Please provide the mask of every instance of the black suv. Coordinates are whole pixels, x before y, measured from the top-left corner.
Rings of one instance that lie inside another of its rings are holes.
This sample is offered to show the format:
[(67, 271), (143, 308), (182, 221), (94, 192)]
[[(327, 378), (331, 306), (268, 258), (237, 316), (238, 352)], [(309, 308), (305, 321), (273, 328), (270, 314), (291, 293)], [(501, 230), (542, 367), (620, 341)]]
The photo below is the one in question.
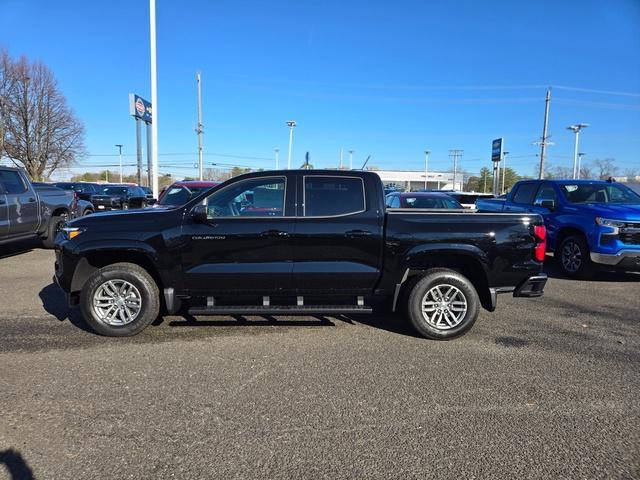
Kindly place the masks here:
[(91, 200), (97, 212), (100, 211), (117, 209), (142, 208), (146, 207), (149, 203), (147, 197), (146, 192), (137, 186), (117, 184), (111, 184), (107, 185), (103, 185), (100, 194), (92, 195)]
[(57, 182), (52, 185), (56, 187), (65, 190), (70, 190), (76, 192), (77, 197), (83, 200), (90, 201), (92, 196), (101, 193), (101, 185), (96, 184), (87, 182)]

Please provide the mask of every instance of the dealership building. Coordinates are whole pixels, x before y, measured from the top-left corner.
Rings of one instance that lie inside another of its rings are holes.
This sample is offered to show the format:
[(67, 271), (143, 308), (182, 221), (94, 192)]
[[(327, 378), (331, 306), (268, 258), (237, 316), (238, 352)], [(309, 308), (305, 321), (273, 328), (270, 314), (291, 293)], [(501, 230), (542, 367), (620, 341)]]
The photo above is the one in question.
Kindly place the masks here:
[(384, 170), (376, 170), (373, 172), (379, 175), (385, 187), (392, 188), (396, 188), (403, 191), (418, 191), (426, 188), (431, 189), (451, 189), (462, 190), (463, 182), (463, 172), (458, 172), (455, 184), (454, 183), (453, 172), (435, 172), (428, 171), (425, 177), (425, 171)]

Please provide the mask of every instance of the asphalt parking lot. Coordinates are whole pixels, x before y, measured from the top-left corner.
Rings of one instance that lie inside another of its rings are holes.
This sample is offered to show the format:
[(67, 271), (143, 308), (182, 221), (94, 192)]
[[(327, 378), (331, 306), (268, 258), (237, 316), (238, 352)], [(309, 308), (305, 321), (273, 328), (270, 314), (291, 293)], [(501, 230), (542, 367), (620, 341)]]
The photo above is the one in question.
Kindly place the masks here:
[(551, 278), (542, 299), (528, 300), (501, 296), (496, 313), (483, 312), (471, 333), (453, 342), (436, 342), (417, 338), (400, 318), (380, 316), (350, 318), (283, 317), (279, 319), (214, 317), (191, 320), (172, 316), (132, 338), (103, 338), (88, 332), (77, 310), (68, 311), (61, 293), (51, 282), (54, 253), (26, 244), (0, 249), (0, 478), (603, 478), (640, 479), (640, 275), (606, 273), (589, 282), (561, 279), (550, 265)]

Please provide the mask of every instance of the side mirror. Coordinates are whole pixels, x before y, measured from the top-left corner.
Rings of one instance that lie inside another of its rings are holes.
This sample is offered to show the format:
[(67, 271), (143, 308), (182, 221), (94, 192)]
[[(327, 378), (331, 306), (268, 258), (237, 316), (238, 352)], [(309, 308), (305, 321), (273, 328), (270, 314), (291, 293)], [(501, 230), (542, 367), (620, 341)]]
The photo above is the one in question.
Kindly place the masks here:
[(551, 211), (554, 211), (555, 209), (555, 201), (553, 200), (543, 200), (541, 203), (541, 207), (546, 208)]
[(195, 223), (201, 223), (203, 224), (208, 222), (207, 214), (207, 209), (206, 205), (198, 204), (193, 208), (191, 212), (191, 216)]

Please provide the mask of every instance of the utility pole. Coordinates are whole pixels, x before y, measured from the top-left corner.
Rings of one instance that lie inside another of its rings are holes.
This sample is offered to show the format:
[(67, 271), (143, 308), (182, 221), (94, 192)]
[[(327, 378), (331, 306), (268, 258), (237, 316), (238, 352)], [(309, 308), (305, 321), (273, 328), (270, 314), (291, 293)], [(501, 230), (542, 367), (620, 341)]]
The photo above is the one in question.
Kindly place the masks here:
[(449, 157), (454, 159), (453, 160), (454, 169), (453, 176), (453, 189), (456, 190), (457, 172), (458, 165), (458, 161), (462, 156), (464, 151), (459, 149), (452, 149), (454, 150), (449, 150)]
[(353, 170), (353, 156), (354, 150), (350, 149), (349, 152), (349, 169), (352, 170)]
[(504, 151), (502, 157), (503, 166), (502, 181), (501, 190), (501, 194), (505, 194), (505, 188), (506, 168), (506, 157), (509, 153), (508, 151)]
[(121, 144), (117, 144), (114, 146), (118, 147), (119, 151), (119, 169), (120, 183), (123, 183), (123, 174), (122, 155), (122, 149), (123, 145)]
[(541, 147), (540, 160), (539, 175), (539, 179), (544, 179), (544, 169), (545, 155), (548, 137), (548, 126), (549, 110), (551, 94), (551, 88), (548, 88), (546, 95), (545, 106), (545, 112), (542, 138), (540, 143)]
[(137, 169), (137, 181), (138, 185), (142, 185), (142, 156), (141, 133), (141, 124), (142, 122), (139, 117), (135, 117), (136, 127), (136, 147)]
[(275, 148), (274, 150), (275, 154), (275, 169), (278, 170), (279, 168), (279, 148)]
[(424, 151), (425, 155), (425, 176), (424, 189), (427, 190), (428, 190), (428, 162), (430, 151), (428, 150), (426, 150)]
[(287, 169), (291, 169), (292, 154), (293, 142), (293, 130), (296, 126), (297, 125), (295, 121), (291, 120), (286, 122), (287, 126), (289, 126), (290, 130), (289, 142), (288, 155)]
[(573, 131), (575, 135), (574, 146), (574, 150), (573, 173), (573, 179), (578, 178), (579, 174), (578, 160), (578, 156), (579, 136), (581, 129), (588, 127), (590, 124), (580, 123), (578, 124), (571, 125), (566, 129)]
[(586, 155), (585, 153), (578, 153), (578, 163), (577, 174), (576, 179), (580, 179), (581, 175), (581, 161), (582, 157)]
[(198, 121), (196, 131), (198, 138), (198, 154), (199, 176), (200, 181), (202, 181), (204, 176), (203, 152), (202, 141), (203, 128), (202, 119), (202, 109), (201, 86), (201, 73), (197, 71), (196, 75), (197, 85), (197, 109)]
[(155, 0), (150, 0), (150, 44), (151, 96), (151, 102), (153, 110), (152, 131), (152, 170), (151, 174), (152, 178), (152, 188), (154, 198), (159, 198), (159, 193), (158, 170), (159, 169), (158, 160), (158, 111), (157, 88), (157, 69), (156, 46), (156, 4)]

